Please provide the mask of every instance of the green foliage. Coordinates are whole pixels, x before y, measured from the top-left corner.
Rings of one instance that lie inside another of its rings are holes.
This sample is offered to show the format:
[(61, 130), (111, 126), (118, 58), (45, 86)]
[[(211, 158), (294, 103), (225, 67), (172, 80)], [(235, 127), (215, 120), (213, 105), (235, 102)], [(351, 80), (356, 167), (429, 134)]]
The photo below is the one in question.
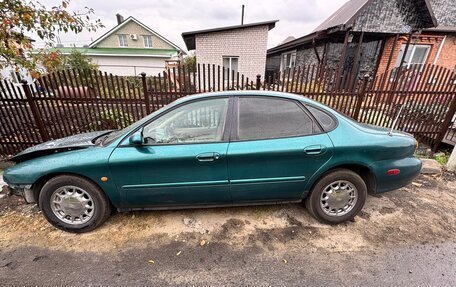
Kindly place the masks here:
[(138, 88), (142, 90), (143, 86), (142, 87), (142, 82), (141, 77), (135, 76), (127, 76), (126, 79), (127, 82), (131, 84), (132, 87)]
[[(65, 70), (69, 69), (77, 71), (89, 70), (93, 69), (94, 70), (98, 70), (98, 65), (92, 62), (91, 58), (83, 54), (79, 50), (73, 49), (69, 55), (62, 55), (58, 51), (59, 55), (55, 63), (49, 64), (47, 66), (47, 72), (52, 72), (60, 70)], [(82, 81), (83, 76), (77, 78)], [(49, 57), (46, 59), (51, 60)]]
[[(65, 33), (67, 32), (80, 33), (84, 31), (94, 31), (98, 28), (103, 27), (100, 20), (91, 21), (90, 16), (94, 10), (86, 7), (83, 12), (79, 12), (68, 11), (70, 0), (64, 0), (58, 5), (48, 8), (37, 1), (25, 0), (1, 0), (0, 5), (0, 70), (10, 65), (17, 69), (24, 68), (28, 69), (34, 77), (38, 77), (40, 72), (39, 65), (42, 64), (47, 68), (47, 63), (53, 67), (58, 65), (59, 53), (54, 51), (48, 52), (48, 48), (53, 46), (58, 33)], [(25, 32), (36, 35), (37, 38), (45, 43), (45, 47), (37, 53), (31, 53), (33, 46), (32, 40), (24, 35)]]
[(83, 54), (79, 51), (75, 49), (63, 60), (65, 61), (64, 65), (66, 68), (75, 69), (85, 70), (92, 69), (98, 69), (98, 65), (94, 63), (93, 63), (91, 58)]
[(183, 65), (185, 68), (187, 73), (188, 70), (191, 73), (196, 72), (197, 68), (196, 60), (196, 56), (195, 55), (191, 55), (186, 57), (183, 59)]
[(449, 159), (450, 155), (448, 152), (440, 152), (435, 154), (435, 159), (438, 163), (442, 165), (446, 165)]
[(134, 120), (133, 116), (129, 113), (121, 110), (115, 109), (108, 109), (110, 110), (105, 110), (101, 112), (98, 116), (98, 122), (89, 124), (89, 129), (92, 130), (118, 129), (120, 129), (126, 126), (131, 124)]

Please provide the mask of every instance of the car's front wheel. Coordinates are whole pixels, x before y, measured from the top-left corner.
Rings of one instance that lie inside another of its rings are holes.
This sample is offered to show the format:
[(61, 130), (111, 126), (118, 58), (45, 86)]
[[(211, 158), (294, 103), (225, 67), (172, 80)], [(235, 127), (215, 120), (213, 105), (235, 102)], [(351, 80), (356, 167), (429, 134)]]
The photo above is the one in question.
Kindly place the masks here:
[(77, 233), (81, 233), (90, 231), (101, 225), (109, 216), (111, 212), (111, 207), (109, 202), (102, 190), (96, 185), (88, 180), (80, 177), (68, 175), (62, 175), (50, 179), (43, 187), (39, 196), (39, 205), (46, 219), (54, 226), (65, 231)]
[(354, 218), (364, 206), (367, 194), (367, 188), (365, 183), (361, 177), (356, 173), (350, 170), (344, 169), (337, 169), (325, 175), (316, 183), (311, 191), (310, 195), (306, 198), (305, 203), (308, 210), (315, 218), (326, 223), (337, 224)]

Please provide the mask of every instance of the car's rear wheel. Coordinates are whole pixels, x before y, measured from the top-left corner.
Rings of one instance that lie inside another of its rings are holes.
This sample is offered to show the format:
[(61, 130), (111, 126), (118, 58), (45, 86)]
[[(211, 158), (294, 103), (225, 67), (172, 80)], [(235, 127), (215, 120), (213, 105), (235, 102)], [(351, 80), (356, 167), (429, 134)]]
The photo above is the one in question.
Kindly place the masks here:
[(314, 217), (323, 222), (333, 224), (340, 223), (354, 218), (364, 206), (367, 194), (367, 188), (365, 183), (361, 177), (355, 172), (345, 169), (337, 169), (323, 176), (314, 186), (311, 191), (310, 195), (306, 198), (305, 203), (308, 210)]
[(109, 216), (111, 212), (110, 204), (102, 190), (97, 185), (81, 177), (66, 175), (51, 178), (43, 187), (39, 196), (39, 205), (45, 217), (51, 224), (60, 229), (71, 232), (80, 233), (91, 231), (101, 225)]

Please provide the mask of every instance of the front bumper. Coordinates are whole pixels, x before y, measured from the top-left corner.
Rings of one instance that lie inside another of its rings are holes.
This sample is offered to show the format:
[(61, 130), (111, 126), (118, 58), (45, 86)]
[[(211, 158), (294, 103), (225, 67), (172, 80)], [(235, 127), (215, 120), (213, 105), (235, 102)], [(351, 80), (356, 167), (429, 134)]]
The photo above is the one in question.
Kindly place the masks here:
[(14, 194), (18, 195), (23, 196), (27, 204), (28, 203), (36, 203), (36, 200), (34, 196), (33, 190), (31, 185), (20, 185), (8, 184), (8, 185), (12, 190)]
[(11, 168), (5, 170), (3, 177), (4, 182), (8, 185), (8, 187), (12, 190), (13, 194), (19, 195), (24, 197), (26, 203), (36, 203), (37, 200), (35, 198), (34, 193), (32, 189), (32, 184), (20, 183), (22, 181), (20, 181), (11, 173), (11, 169), (15, 167), (11, 167)]

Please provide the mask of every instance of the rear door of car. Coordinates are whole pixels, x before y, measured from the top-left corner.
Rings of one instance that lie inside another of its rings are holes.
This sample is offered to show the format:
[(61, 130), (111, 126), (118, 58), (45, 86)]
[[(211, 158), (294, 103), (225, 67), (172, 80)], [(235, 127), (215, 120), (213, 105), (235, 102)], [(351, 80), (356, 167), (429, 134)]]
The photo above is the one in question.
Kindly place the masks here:
[(231, 195), (234, 203), (289, 201), (299, 200), (303, 194), (306, 182), (316, 171), (330, 159), (333, 149), (332, 141), (301, 103), (290, 99), (267, 96), (240, 96), (235, 99), (233, 114), (233, 127), (227, 155)]

